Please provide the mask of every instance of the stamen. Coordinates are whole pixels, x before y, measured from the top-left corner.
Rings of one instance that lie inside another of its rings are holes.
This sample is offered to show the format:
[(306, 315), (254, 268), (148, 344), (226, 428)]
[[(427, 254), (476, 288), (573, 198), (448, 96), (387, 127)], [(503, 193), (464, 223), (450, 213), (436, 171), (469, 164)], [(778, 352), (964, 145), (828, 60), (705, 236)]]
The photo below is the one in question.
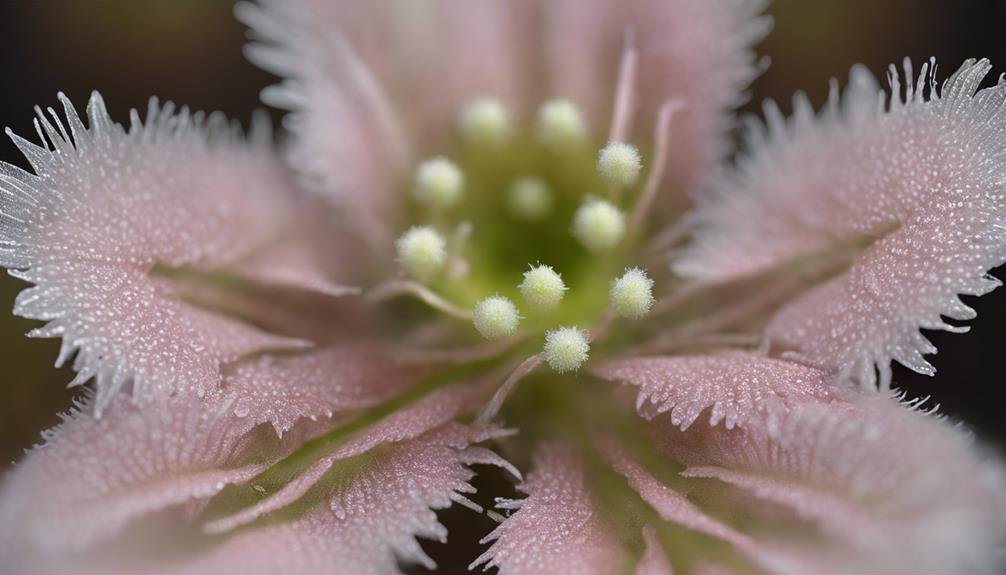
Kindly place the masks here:
[(589, 334), (589, 342), (592, 343), (603, 340), (607, 335), (611, 329), (617, 316), (613, 311), (609, 309), (602, 316), (596, 325), (591, 330)]
[(466, 221), (459, 224), (455, 229), (449, 243), (447, 267), (447, 277), (451, 280), (459, 280), (465, 278), (469, 273), (470, 267), (464, 256), (464, 249), (473, 231), (473, 226), (471, 222)]
[(618, 141), (611, 141), (599, 153), (597, 164), (597, 168), (603, 178), (618, 189), (624, 189), (635, 185), (638, 180), (642, 166), (641, 157), (638, 150), (630, 144)]
[(619, 66), (617, 85), (615, 94), (613, 114), (609, 135), (609, 141), (624, 141), (628, 139), (628, 133), (631, 127), (634, 113), (636, 80), (638, 61), (638, 52), (635, 45), (635, 35), (632, 27), (627, 27), (625, 31), (623, 50)]
[(497, 340), (512, 336), (516, 331), (520, 321), (520, 315), (515, 305), (508, 298), (497, 295), (486, 298), (474, 306), (472, 317), (475, 328), (483, 337), (489, 340)]
[(466, 310), (460, 308), (440, 296), (425, 286), (417, 282), (409, 280), (389, 280), (374, 287), (367, 295), (367, 300), (372, 303), (379, 303), (402, 295), (413, 295), (431, 307), (450, 316), (461, 320), (468, 321), (472, 320), (472, 314)]
[(541, 106), (537, 114), (536, 133), (538, 141), (548, 147), (555, 149), (562, 149), (583, 142), (586, 136), (586, 126), (579, 108), (569, 100), (558, 99), (547, 102)]
[(543, 352), (545, 360), (553, 370), (560, 374), (578, 370), (588, 359), (590, 350), (589, 335), (586, 331), (576, 327), (563, 327), (547, 332)]
[(633, 268), (628, 270), (619, 278), (613, 282), (610, 291), (610, 299), (612, 307), (620, 317), (632, 319), (639, 319), (648, 314), (654, 303), (652, 292), (653, 282), (644, 271), (638, 268)]
[(443, 268), (446, 260), (446, 242), (442, 235), (430, 227), (422, 226), (415, 226), (406, 231), (396, 242), (396, 249), (399, 262), (408, 273), (421, 282), (427, 282), (433, 279)]
[(456, 205), (462, 197), (464, 186), (464, 175), (457, 165), (443, 157), (436, 157), (421, 163), (416, 173), (413, 194), (417, 201), (434, 209), (442, 210)]
[(654, 140), (655, 150), (653, 160), (653, 165), (648, 175), (642, 192), (630, 217), (630, 228), (635, 234), (642, 233), (648, 215), (651, 210), (665, 172), (669, 145), (671, 119), (675, 113), (684, 107), (679, 101), (673, 100), (664, 103), (659, 111), (655, 129)]
[(544, 265), (538, 265), (525, 272), (523, 282), (518, 286), (525, 301), (534, 308), (543, 309), (552, 309), (561, 301), (567, 288), (560, 276), (552, 267)]
[(474, 101), (467, 105), (461, 115), (459, 123), (462, 134), (468, 140), (475, 143), (496, 145), (506, 140), (511, 133), (511, 125), (509, 112), (501, 102), (494, 98), (483, 98)]
[(548, 186), (543, 180), (533, 177), (526, 177), (515, 181), (510, 187), (507, 192), (508, 205), (511, 212), (520, 219), (528, 221), (540, 221), (549, 215), (553, 205), (553, 199), (551, 191)]
[(612, 248), (621, 240), (625, 231), (625, 218), (624, 214), (607, 201), (588, 197), (574, 215), (572, 230), (573, 235), (587, 248), (591, 251), (598, 252)]
[(529, 357), (525, 360), (517, 367), (497, 390), (491, 399), (485, 405), (475, 420), (476, 425), (485, 425), (492, 421), (498, 413), (507, 398), (513, 391), (521, 380), (537, 367), (543, 361), (542, 354), (536, 354)]

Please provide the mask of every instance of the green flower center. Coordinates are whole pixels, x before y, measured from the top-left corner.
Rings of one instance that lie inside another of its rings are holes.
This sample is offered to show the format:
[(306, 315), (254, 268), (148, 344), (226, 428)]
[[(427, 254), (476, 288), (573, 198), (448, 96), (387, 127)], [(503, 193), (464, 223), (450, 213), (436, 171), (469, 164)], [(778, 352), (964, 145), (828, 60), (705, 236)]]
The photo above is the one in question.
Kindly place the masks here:
[(398, 261), (410, 279), (392, 289), (382, 285), (379, 295), (410, 293), (451, 316), (473, 320), (475, 329), (465, 329), (468, 336), (501, 339), (512, 337), (541, 338), (546, 360), (557, 372), (574, 371), (586, 360), (592, 337), (589, 330), (610, 320), (613, 313), (638, 319), (650, 311), (652, 282), (641, 269), (635, 269), (632, 282), (622, 282), (615, 291), (612, 284), (637, 250), (645, 217), (644, 190), (655, 185), (655, 181), (640, 185), (643, 164), (637, 147), (624, 142), (592, 140), (579, 108), (569, 101), (555, 100), (542, 104), (533, 123), (515, 127), (508, 109), (495, 99), (481, 99), (467, 105), (458, 117), (458, 136), (447, 153), (418, 163), (404, 197), (408, 198), (409, 227), (397, 241)]

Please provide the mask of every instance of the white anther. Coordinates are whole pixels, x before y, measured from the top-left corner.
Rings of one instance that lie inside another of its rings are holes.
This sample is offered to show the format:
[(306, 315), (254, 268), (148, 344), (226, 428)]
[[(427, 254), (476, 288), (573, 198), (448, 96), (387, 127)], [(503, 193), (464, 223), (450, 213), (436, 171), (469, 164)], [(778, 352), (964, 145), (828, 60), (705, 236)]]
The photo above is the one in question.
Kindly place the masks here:
[(465, 107), (459, 120), (460, 128), (464, 137), (473, 142), (495, 144), (503, 141), (509, 136), (511, 128), (509, 112), (499, 100), (492, 98), (481, 98), (470, 103)]
[(446, 260), (446, 242), (442, 235), (430, 227), (418, 226), (408, 229), (396, 242), (396, 248), (398, 260), (406, 271), (419, 281), (428, 282), (443, 268)]
[(613, 309), (621, 317), (632, 319), (639, 319), (648, 314), (654, 302), (652, 294), (653, 280), (649, 278), (644, 270), (637, 268), (627, 269), (622, 276), (612, 282), (610, 293), (610, 301)]
[(461, 199), (464, 188), (464, 175), (457, 165), (443, 157), (436, 157), (421, 163), (416, 172), (413, 192), (416, 199), (423, 204), (436, 209), (444, 209), (456, 205)]
[(476, 329), (485, 339), (494, 340), (509, 337), (515, 333), (519, 324), (520, 318), (517, 308), (508, 298), (498, 295), (487, 298), (477, 303), (473, 310), (473, 322)]
[(621, 188), (627, 188), (632, 186), (638, 181), (642, 166), (640, 154), (634, 146), (621, 142), (610, 142), (599, 153), (597, 164), (597, 168), (604, 179), (614, 186)]
[(609, 202), (595, 198), (587, 198), (574, 215), (572, 230), (573, 235), (586, 247), (591, 251), (597, 252), (609, 249), (617, 244), (623, 236), (625, 231), (625, 215)]
[(579, 369), (588, 359), (590, 346), (587, 332), (576, 327), (562, 327), (555, 330), (547, 331), (543, 351), (545, 360), (552, 369), (559, 373), (565, 373)]
[(540, 309), (550, 309), (555, 307), (562, 299), (567, 288), (560, 275), (549, 266), (539, 265), (524, 273), (524, 278), (519, 288), (524, 299), (530, 306)]
[(508, 189), (507, 194), (508, 206), (512, 213), (522, 220), (531, 221), (543, 220), (551, 211), (553, 203), (552, 193), (548, 186), (543, 180), (533, 177), (527, 177), (516, 180)]
[(573, 103), (567, 100), (558, 99), (547, 102), (540, 107), (537, 114), (536, 127), (536, 133), (538, 141), (547, 146), (554, 148), (560, 148), (583, 141), (586, 136), (586, 126), (582, 115), (578, 107)]

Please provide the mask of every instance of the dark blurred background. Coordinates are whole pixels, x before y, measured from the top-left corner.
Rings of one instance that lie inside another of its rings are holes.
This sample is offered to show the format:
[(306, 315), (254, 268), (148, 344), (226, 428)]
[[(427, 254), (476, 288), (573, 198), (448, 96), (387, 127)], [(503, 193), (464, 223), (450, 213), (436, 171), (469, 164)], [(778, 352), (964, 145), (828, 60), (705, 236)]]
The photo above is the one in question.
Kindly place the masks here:
[[(125, 122), (129, 107), (145, 107), (149, 96), (154, 95), (199, 109), (218, 109), (243, 120), (258, 106), (258, 91), (273, 80), (243, 59), (244, 28), (233, 19), (231, 1), (0, 1), (0, 123), (33, 140), (32, 107), (54, 105), (56, 92), (62, 89), (81, 108), (92, 88), (102, 91), (114, 119)], [(795, 90), (805, 89), (817, 105), (824, 101), (829, 77), (845, 78), (851, 64), (861, 61), (877, 74), (906, 55), (918, 62), (933, 55), (939, 60), (942, 79), (968, 57), (991, 57), (997, 75), (1006, 71), (1005, 6), (991, 1), (929, 1), (777, 0), (769, 8), (776, 26), (759, 51), (771, 57), (772, 66), (754, 85), (749, 111), (756, 111), (758, 102), (769, 97), (786, 101)], [(914, 395), (931, 395), (943, 412), (972, 426), (984, 440), (1001, 448), (1006, 442), (1006, 424), (996, 397), (1005, 366), (998, 364), (1006, 337), (1006, 292), (1004, 288), (974, 303), (980, 314), (968, 335), (933, 334), (941, 353), (932, 359), (940, 373), (935, 380), (898, 369), (896, 379)], [(73, 393), (63, 388), (73, 374), (51, 368), (59, 347), (55, 340), (29, 340), (22, 335), (37, 324), (7, 314), (21, 285), (5, 275), (0, 280), (0, 380), (0, 470), (38, 440), (39, 431), (58, 422), (57, 413), (69, 407)], [(0, 160), (23, 164), (13, 145), (5, 139), (0, 144)]]

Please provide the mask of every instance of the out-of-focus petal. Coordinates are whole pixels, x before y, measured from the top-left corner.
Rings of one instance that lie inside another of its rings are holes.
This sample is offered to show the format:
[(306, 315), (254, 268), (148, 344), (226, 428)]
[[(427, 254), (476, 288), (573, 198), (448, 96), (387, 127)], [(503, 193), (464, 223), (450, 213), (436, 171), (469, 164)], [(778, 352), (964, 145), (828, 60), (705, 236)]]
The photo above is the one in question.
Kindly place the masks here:
[(673, 570), (670, 562), (661, 544), (655, 534), (652, 527), (646, 526), (643, 530), (643, 535), (645, 543), (645, 548), (643, 556), (637, 564), (635, 570), (635, 575), (673, 575)]
[(627, 564), (628, 556), (604, 517), (599, 514), (585, 474), (583, 463), (573, 450), (561, 444), (547, 444), (539, 447), (534, 456), (534, 469), (519, 489), (529, 495), (523, 500), (502, 503), (503, 508), (518, 510), (482, 541), (494, 543), (471, 566), (498, 567), (501, 575), (516, 574), (525, 575), (561, 573), (580, 574), (611, 574)]
[(671, 423), (686, 431), (704, 411), (710, 409), (710, 425), (717, 425), (723, 420), (727, 429), (744, 425), (753, 418), (774, 425), (779, 415), (788, 405), (813, 399), (828, 400), (835, 393), (829, 389), (827, 375), (820, 371), (789, 362), (756, 356), (733, 354), (735, 355), (651, 357), (616, 359), (603, 362), (593, 367), (591, 371), (600, 377), (640, 387), (636, 406), (642, 416), (649, 418), (668, 412)]
[(523, 55), (532, 48), (523, 25), (533, 3), (450, 0), (380, 0), (372, 2), (303, 0), (266, 0), (238, 5), (237, 16), (252, 28), (253, 43), (247, 53), (254, 63), (285, 78), (282, 83), (263, 92), (265, 102), (294, 112), (286, 119), (295, 136), (290, 160), (323, 193), (347, 211), (348, 221), (357, 223), (373, 242), (388, 243), (388, 230), (398, 205), (403, 172), (411, 155), (409, 141), (421, 142), (430, 154), (451, 134), (463, 105), (478, 96), (492, 95), (513, 106), (522, 105), (531, 71), (526, 69), (531, 59)]
[[(740, 550), (751, 552), (754, 548), (751, 541), (744, 535), (708, 515), (691, 502), (684, 496), (655, 478), (620, 445), (613, 443), (604, 447), (605, 456), (614, 469), (628, 480), (629, 484), (642, 498), (647, 503), (654, 508), (663, 520), (677, 524), (688, 529), (714, 537), (733, 544)], [(646, 544), (649, 548), (649, 538)]]
[(800, 523), (792, 524), (793, 533), (759, 529), (756, 521), (747, 521), (745, 534), (757, 541), (762, 550), (772, 550), (773, 570), (783, 573), (837, 573), (864, 572), (945, 574), (956, 573), (997, 573), (1003, 564), (1002, 545), (1006, 538), (1006, 490), (1001, 466), (984, 458), (973, 445), (969, 436), (937, 417), (908, 408), (882, 395), (865, 395), (855, 392), (829, 402), (811, 401), (793, 404), (774, 427), (754, 420), (733, 429), (697, 425), (682, 433), (668, 418), (657, 419), (659, 448), (689, 466), (685, 476), (714, 478), (750, 495), (736, 499), (755, 516), (763, 513), (769, 526), (781, 507), (821, 527), (816, 541), (805, 528), (797, 538)]
[[(54, 552), (69, 548), (83, 548), (116, 535), (133, 520), (192, 501), (209, 498), (230, 483), (244, 483), (311, 434), (330, 428), (335, 417), (340, 420), (387, 400), (418, 381), (429, 368), (396, 362), (393, 350), (372, 344), (359, 343), (312, 353), (264, 358), (238, 366), (227, 374), (224, 385), (201, 398), (183, 393), (138, 405), (125, 395), (115, 396), (105, 417), (96, 419), (85, 408), (75, 410), (62, 425), (46, 433), (46, 443), (34, 449), (16, 467), (0, 492), (0, 525), (7, 529), (20, 524), (28, 548)], [(440, 418), (414, 416), (406, 421), (425, 424), (415, 435), (442, 423), (457, 413), (460, 400), (434, 395), (420, 405), (435, 401)], [(381, 443), (401, 440), (386, 434), (372, 434), (366, 450)], [(411, 411), (396, 412), (392, 418), (406, 418)], [(275, 431), (259, 426), (268, 422)]]
[(662, 105), (673, 98), (685, 106), (676, 117), (668, 159), (669, 177), (684, 192), (692, 193), (729, 149), (727, 134), (733, 123), (731, 111), (745, 101), (744, 91), (758, 72), (752, 47), (769, 31), (771, 19), (758, 16), (766, 3), (762, 0), (669, 0), (657, 2), (645, 0), (598, 0), (594, 1), (560, 0), (543, 3), (547, 15), (544, 38), (548, 63), (548, 77), (554, 91), (583, 105), (594, 123), (605, 127), (612, 110), (618, 65), (627, 30), (634, 36), (639, 52), (638, 75), (638, 129), (648, 135)]
[(889, 384), (891, 359), (923, 374), (934, 370), (922, 356), (935, 350), (918, 329), (963, 330), (947, 324), (941, 315), (958, 320), (972, 319), (975, 312), (961, 302), (958, 294), (983, 295), (1000, 284), (988, 271), (1006, 261), (1006, 229), (1001, 224), (1006, 211), (1002, 155), (1006, 149), (1006, 83), (977, 90), (992, 65), (984, 61), (968, 61), (937, 90), (927, 69), (915, 80), (906, 62), (904, 96), (896, 70), (890, 73), (894, 93), (887, 105), (873, 78), (862, 68), (854, 68), (848, 93), (841, 107), (834, 92), (824, 112), (815, 117), (805, 97), (796, 97), (794, 118), (786, 122), (774, 106), (767, 106), (768, 128), (755, 125), (749, 134), (748, 157), (718, 184), (718, 190), (697, 213), (702, 226), (694, 243), (675, 264), (675, 271), (697, 281), (723, 281), (762, 271), (798, 258), (825, 258), (845, 251), (858, 254), (848, 271), (816, 287), (782, 309), (766, 329), (773, 351), (871, 386), (879, 368), (881, 388)]
[(94, 93), (86, 110), (90, 126), (86, 128), (67, 98), (61, 95), (66, 125), (50, 109), (51, 120), (38, 110), (39, 135), (51, 146), (38, 146), (11, 135), (31, 164), (35, 174), (0, 164), (0, 263), (14, 275), (36, 285), (18, 295), (15, 313), (49, 322), (29, 335), (63, 338), (59, 364), (75, 353), (76, 384), (97, 378), (94, 407), (99, 414), (119, 389), (131, 382), (136, 399), (177, 392), (205, 393), (219, 386), (221, 365), (254, 351), (304, 344), (266, 333), (238, 321), (183, 303), (175, 294), (171, 280), (158, 272), (163, 268), (213, 269), (246, 258), (283, 232), (289, 185), (284, 169), (271, 158), (269, 144), (259, 137), (246, 144), (235, 126), (216, 114), (208, 118), (152, 102), (144, 123), (135, 112), (128, 130), (110, 120), (100, 96)]
[[(255, 424), (232, 415), (230, 403), (209, 404), (191, 397), (164, 399), (140, 409), (123, 394), (112, 399), (112, 408), (106, 416), (98, 420), (85, 410), (74, 410), (60, 426), (46, 432), (46, 443), (33, 449), (5, 480), (0, 495), (1, 546), (10, 551), (9, 560), (17, 563), (18, 557), (54, 555), (86, 548), (118, 535), (133, 519), (168, 508), (212, 496), (231, 483), (245, 482), (262, 470), (264, 461), (243, 457), (247, 436)], [(262, 441), (270, 442), (269, 435), (262, 434)]]
[[(319, 394), (321, 383), (304, 384), (332, 368), (329, 390), (335, 404), (353, 410), (373, 403), (374, 398), (362, 393), (342, 362), (377, 377), (356, 356), (377, 354), (375, 350), (353, 349), (342, 354), (330, 352), (305, 365), (256, 365), (247, 379), (201, 399), (183, 395), (139, 407), (123, 395), (116, 396), (107, 415), (99, 420), (86, 413), (73, 413), (62, 426), (47, 433), (48, 443), (35, 449), (5, 482), (0, 493), (0, 544), (15, 573), (56, 573), (70, 570), (137, 573), (218, 573), (229, 562), (251, 561), (245, 571), (307, 573), (344, 569), (364, 573), (394, 573), (395, 558), (432, 565), (413, 537), (447, 537), (431, 509), (457, 502), (476, 508), (464, 495), (471, 493), (469, 464), (492, 464), (520, 473), (497, 455), (473, 444), (508, 433), (496, 428), (471, 428), (450, 422), (464, 409), (469, 411), (481, 393), (478, 385), (457, 385), (431, 393), (344, 438), (333, 451), (269, 497), (237, 514), (208, 524), (210, 534), (218, 534), (281, 509), (281, 513), (238, 533), (203, 537), (206, 553), (191, 550), (192, 536), (177, 539), (180, 532), (200, 533), (207, 501), (231, 483), (247, 483), (307, 439), (325, 430), (331, 423), (304, 421), (282, 440), (260, 423), (268, 421), (287, 430), (293, 424), (272, 412), (238, 407), (251, 389), (287, 375), (293, 389), (299, 385)], [(169, 519), (158, 532), (159, 544), (140, 538), (136, 552), (120, 550), (127, 525), (156, 519), (159, 514)], [(283, 411), (286, 396), (296, 401), (303, 393), (278, 385), (258, 393), (257, 402)], [(282, 554), (272, 545), (273, 538), (291, 545)], [(173, 563), (178, 552), (190, 557), (183, 566)], [(296, 414), (303, 417), (317, 406), (296, 407)], [(384, 382), (374, 382), (377, 392), (389, 390)]]
[(696, 575), (735, 575), (735, 572), (723, 566), (704, 561), (696, 563), (693, 567), (692, 572)]

